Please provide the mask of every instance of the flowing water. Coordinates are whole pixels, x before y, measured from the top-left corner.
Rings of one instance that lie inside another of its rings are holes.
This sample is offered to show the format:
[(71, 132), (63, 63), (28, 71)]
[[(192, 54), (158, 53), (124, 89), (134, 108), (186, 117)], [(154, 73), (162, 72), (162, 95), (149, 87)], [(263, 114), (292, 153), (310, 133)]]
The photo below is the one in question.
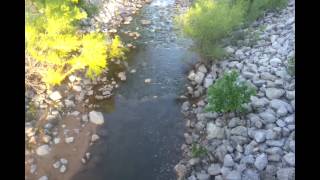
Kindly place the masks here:
[[(192, 53), (188, 48), (191, 42), (177, 35), (173, 25), (173, 17), (176, 13), (175, 2), (172, 0), (154, 0), (151, 4), (144, 7), (138, 16), (134, 18), (132, 23), (124, 27), (123, 30), (138, 31), (143, 36), (138, 41), (138, 48), (131, 52), (128, 58), (129, 71), (134, 68), (137, 73), (127, 73), (127, 81), (121, 85), (112, 99), (100, 103), (101, 108), (97, 110), (104, 112), (105, 124), (97, 129), (102, 138), (89, 150), (93, 155), (91, 159), (85, 167), (78, 173), (74, 176), (73, 180), (168, 180), (175, 179), (174, 165), (179, 161), (182, 153), (180, 148), (183, 141), (184, 123), (183, 116), (180, 111), (180, 103), (175, 99), (185, 91), (186, 73), (190, 68), (190, 64), (194, 63), (197, 58), (196, 54)], [(141, 25), (140, 20), (145, 19), (150, 20), (153, 24), (146, 26)], [(151, 78), (151, 83), (147, 84), (144, 82), (146, 78)], [(130, 41), (124, 34), (123, 36), (124, 41)]]

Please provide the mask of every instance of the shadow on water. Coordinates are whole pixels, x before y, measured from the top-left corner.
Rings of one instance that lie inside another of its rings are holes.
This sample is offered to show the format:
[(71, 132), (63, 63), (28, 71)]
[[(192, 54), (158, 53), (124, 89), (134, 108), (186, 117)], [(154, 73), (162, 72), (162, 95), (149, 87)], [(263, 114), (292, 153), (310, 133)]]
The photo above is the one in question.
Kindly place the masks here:
[[(116, 93), (115, 97), (99, 103), (100, 107), (98, 110), (104, 112), (105, 124), (98, 128), (97, 133), (102, 137), (89, 151), (93, 154), (92, 158), (84, 168), (72, 178), (76, 180), (167, 180), (175, 179), (174, 166), (178, 161), (181, 155), (180, 147), (183, 142), (184, 123), (183, 116), (180, 111), (180, 105), (175, 98), (185, 91), (186, 73), (192, 63), (197, 59), (196, 55), (188, 50), (188, 46), (181, 37), (178, 38), (172, 30), (172, 19), (174, 12), (174, 2), (170, 0), (156, 0), (149, 5), (143, 8), (139, 16), (135, 18), (136, 26), (140, 27), (141, 32), (143, 38), (139, 41), (143, 44), (131, 53), (128, 59), (129, 70), (136, 69), (136, 74), (127, 73), (127, 81), (120, 86)], [(139, 19), (148, 19), (152, 21), (151, 25), (147, 27), (139, 25)], [(152, 83), (147, 84), (143, 81), (149, 77)], [(136, 28), (129, 25), (124, 28)]]

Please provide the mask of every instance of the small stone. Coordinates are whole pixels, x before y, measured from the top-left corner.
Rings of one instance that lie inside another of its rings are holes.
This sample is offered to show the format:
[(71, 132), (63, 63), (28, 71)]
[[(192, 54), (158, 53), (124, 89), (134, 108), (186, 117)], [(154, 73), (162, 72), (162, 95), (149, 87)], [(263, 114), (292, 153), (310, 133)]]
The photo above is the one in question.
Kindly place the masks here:
[(30, 168), (30, 173), (33, 174), (34, 174), (37, 168), (37, 165), (36, 164), (32, 164)]
[(54, 138), (54, 144), (56, 144), (60, 143), (60, 138)]
[(215, 138), (219, 139), (223, 139), (225, 135), (224, 130), (224, 129), (217, 126), (213, 123), (208, 123), (207, 126), (207, 139), (211, 139)]
[(150, 25), (151, 23), (151, 21), (149, 20), (141, 20), (141, 24), (144, 25)]
[(77, 92), (80, 92), (82, 90), (81, 86), (73, 86), (73, 90)]
[(276, 124), (280, 127), (285, 127), (286, 125), (286, 123), (282, 120), (280, 119), (276, 121)]
[(211, 165), (210, 165), (208, 169), (208, 173), (211, 175), (215, 175), (213, 176), (220, 174), (221, 172), (221, 168), (220, 164), (213, 164)]
[(81, 161), (84, 165), (86, 163), (86, 159), (84, 158), (82, 158)]
[(129, 72), (133, 74), (134, 73), (136, 73), (136, 69), (133, 69)]
[(67, 137), (69, 138), (65, 138), (65, 142), (68, 144), (75, 142), (74, 141), (74, 137)]
[(61, 162), (60, 161), (56, 161), (53, 165), (54, 168), (56, 169), (60, 167), (61, 166)]
[(233, 135), (243, 136), (247, 136), (248, 134), (247, 128), (243, 126), (239, 126), (237, 127), (232, 129), (230, 133)]
[(62, 98), (61, 94), (57, 91), (55, 91), (49, 95), (49, 98), (54, 101), (57, 101), (61, 99)]
[(271, 66), (275, 67), (279, 66), (282, 62), (279, 58), (272, 58), (270, 61)]
[(289, 124), (293, 124), (295, 121), (295, 116), (293, 115), (291, 115), (287, 117), (284, 119), (285, 122)]
[(270, 123), (274, 123), (276, 120), (276, 118), (272, 110), (269, 109), (265, 111), (259, 114), (259, 115), (263, 120), (263, 121), (265, 124)]
[(272, 146), (281, 147), (284, 145), (284, 141), (282, 140), (267, 140), (266, 143), (268, 146)]
[(233, 159), (231, 155), (227, 154), (226, 156), (225, 154), (224, 160), (224, 164), (223, 165), (227, 167), (231, 167), (235, 164), (234, 163)]
[(266, 135), (264, 131), (256, 131), (254, 134), (254, 138), (256, 142), (261, 143), (265, 141), (266, 137)]
[(91, 111), (89, 114), (89, 118), (91, 123), (98, 125), (102, 125), (104, 122), (104, 118), (102, 113), (100, 112), (95, 111)]
[(205, 76), (206, 75), (202, 72), (198, 71), (196, 74), (194, 81), (198, 84), (201, 84)]
[(37, 180), (48, 180), (48, 177), (46, 176), (42, 176)]
[(67, 169), (65, 165), (63, 165), (61, 166), (59, 171), (61, 172), (59, 173), (65, 173)]
[(72, 75), (68, 77), (68, 78), (71, 83), (75, 81), (76, 80), (76, 76)]
[(180, 179), (184, 179), (185, 176), (187, 172), (187, 168), (185, 166), (181, 164), (177, 164), (174, 168), (179, 178)]
[(91, 141), (94, 142), (98, 140), (99, 138), (100, 137), (96, 134), (93, 134), (91, 138)]
[(287, 91), (286, 94), (287, 99), (291, 100), (295, 99), (295, 91)]
[(44, 144), (46, 145), (39, 146), (36, 150), (37, 155), (42, 156), (49, 154), (49, 153), (51, 150), (51, 149), (48, 145)]
[(198, 173), (197, 176), (198, 180), (209, 180), (210, 179), (210, 175), (209, 175), (205, 173)]
[(85, 155), (87, 160), (89, 160), (91, 155), (88, 151)]
[(64, 158), (61, 158), (60, 161), (61, 163), (66, 165), (67, 163), (68, 165), (68, 160)]
[(271, 88), (267, 88), (266, 91), (266, 96), (270, 99), (279, 99), (283, 94), (284, 96), (285, 91), (283, 89)]
[(263, 154), (258, 155), (256, 159), (254, 164), (257, 169), (261, 171), (265, 168), (268, 163), (267, 155), (263, 153)]
[(225, 180), (241, 180), (241, 173), (237, 171), (233, 170), (235, 171), (231, 171), (230, 174), (229, 172), (225, 178)]
[(144, 83), (149, 84), (147, 83), (151, 83), (151, 79), (149, 78), (147, 79), (146, 80), (145, 78)]
[(69, 108), (75, 107), (75, 105), (73, 101), (66, 99), (65, 101), (65, 105), (68, 109)]
[(203, 73), (207, 73), (207, 67), (206, 69), (205, 65), (201, 64), (198, 68), (198, 72), (199, 71)]
[(267, 105), (268, 103), (269, 105), (269, 101), (265, 98), (259, 98), (261, 99), (254, 97), (256, 96), (253, 96), (251, 97), (252, 105), (254, 108), (261, 108)]
[(44, 135), (42, 139), (45, 143), (49, 143), (51, 139), (51, 136), (47, 135)]
[(295, 166), (295, 154), (291, 152), (289, 153), (288, 153), (283, 157), (285, 161), (286, 162), (291, 166)]
[(277, 174), (277, 179), (280, 180), (294, 180), (295, 178), (295, 168), (282, 168), (278, 170), (276, 174)]
[(118, 72), (118, 77), (119, 77), (121, 81), (125, 81), (126, 80), (126, 76), (125, 72), (120, 72), (119, 74)]
[(258, 172), (254, 170), (250, 169), (246, 169), (243, 174), (242, 179), (245, 180), (260, 180), (260, 178)]
[(200, 161), (200, 159), (198, 158), (193, 158), (189, 160), (189, 164), (192, 166), (193, 166), (199, 163)]

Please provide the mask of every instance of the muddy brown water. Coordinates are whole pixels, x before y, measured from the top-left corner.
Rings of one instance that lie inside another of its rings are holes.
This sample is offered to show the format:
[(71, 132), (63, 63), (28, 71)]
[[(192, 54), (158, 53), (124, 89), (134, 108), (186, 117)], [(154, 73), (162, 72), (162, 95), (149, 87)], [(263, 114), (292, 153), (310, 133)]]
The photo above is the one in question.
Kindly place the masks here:
[[(123, 30), (138, 31), (143, 37), (133, 43), (138, 45), (136, 49), (130, 53), (128, 59), (129, 70), (135, 69), (136, 73), (126, 73), (127, 79), (116, 92), (113, 98), (99, 103), (100, 107), (98, 110), (104, 112), (105, 124), (98, 128), (97, 133), (102, 137), (97, 143), (88, 150), (92, 153), (92, 159), (72, 179), (77, 180), (168, 180), (175, 179), (174, 165), (178, 162), (182, 154), (180, 148), (184, 140), (183, 135), (185, 122), (180, 111), (181, 104), (175, 99), (185, 91), (186, 77), (186, 73), (190, 68), (190, 64), (195, 63), (198, 56), (189, 50), (190, 41), (179, 36), (174, 30), (172, 17), (175, 15), (175, 5), (173, 0), (154, 0), (151, 4), (144, 7), (139, 15), (135, 17), (131, 25), (126, 26)], [(151, 20), (152, 24), (147, 26), (140, 25), (140, 19), (146, 19)], [(128, 42), (133, 41), (122, 34), (122, 39)], [(147, 84), (143, 81), (149, 77), (152, 83)]]

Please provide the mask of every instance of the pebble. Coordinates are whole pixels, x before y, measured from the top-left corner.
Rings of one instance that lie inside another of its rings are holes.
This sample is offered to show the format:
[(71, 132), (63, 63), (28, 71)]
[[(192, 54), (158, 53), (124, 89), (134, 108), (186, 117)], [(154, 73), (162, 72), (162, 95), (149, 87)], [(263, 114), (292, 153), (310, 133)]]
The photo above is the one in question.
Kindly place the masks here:
[(75, 142), (74, 141), (74, 137), (67, 137), (69, 138), (65, 138), (65, 142), (68, 144)]
[(91, 111), (89, 114), (89, 118), (91, 123), (98, 125), (102, 125), (104, 122), (104, 118), (102, 113), (100, 112), (95, 111)]
[(45, 145), (39, 146), (36, 150), (37, 155), (42, 156), (49, 154), (49, 153), (51, 150), (51, 149), (46, 143)]

